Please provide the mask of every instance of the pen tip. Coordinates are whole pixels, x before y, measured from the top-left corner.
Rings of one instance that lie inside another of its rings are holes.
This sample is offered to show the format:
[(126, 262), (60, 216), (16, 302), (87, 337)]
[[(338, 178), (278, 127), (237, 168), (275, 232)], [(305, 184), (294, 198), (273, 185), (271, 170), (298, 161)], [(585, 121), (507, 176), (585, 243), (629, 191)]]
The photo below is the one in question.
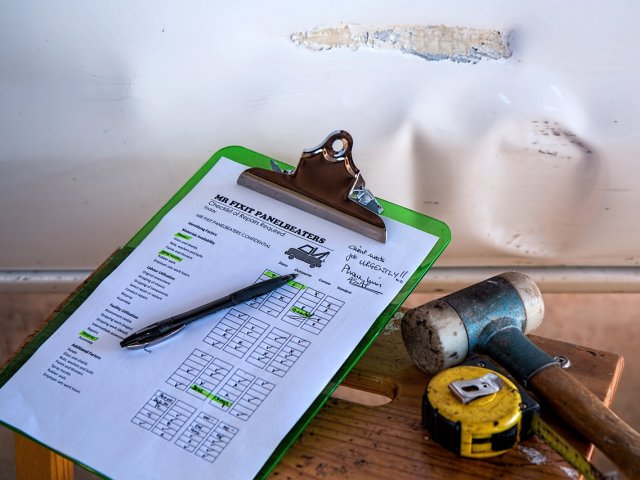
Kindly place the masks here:
[(144, 346), (145, 344), (140, 343), (136, 341), (121, 341), (120, 344), (121, 348), (133, 349), (137, 349)]

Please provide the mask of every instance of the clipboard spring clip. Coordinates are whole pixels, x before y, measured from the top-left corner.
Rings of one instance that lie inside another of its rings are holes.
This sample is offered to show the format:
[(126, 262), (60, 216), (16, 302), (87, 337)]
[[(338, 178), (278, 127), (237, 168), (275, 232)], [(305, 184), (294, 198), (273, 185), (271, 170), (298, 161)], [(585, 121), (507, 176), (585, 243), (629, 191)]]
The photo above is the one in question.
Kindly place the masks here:
[(384, 210), (374, 196), (367, 188), (359, 169), (355, 165), (351, 155), (353, 140), (350, 134), (342, 129), (329, 134), (321, 144), (311, 149), (304, 150), (297, 167), (293, 170), (282, 170), (275, 161), (271, 160), (271, 171), (258, 168), (251, 168), (243, 172), (238, 179), (238, 184), (242, 185), (342, 226), (384, 243), (386, 239), (386, 229), (383, 219), (378, 215)]
[[(364, 180), (359, 171), (353, 163), (351, 155), (351, 149), (353, 142), (351, 135), (345, 131), (335, 131), (328, 136), (323, 143), (314, 148), (303, 151), (303, 156), (313, 156), (322, 155), (327, 161), (334, 162), (344, 162), (345, 168), (352, 177), (357, 179), (350, 192), (348, 198), (358, 204), (363, 206), (375, 214), (380, 214), (384, 210), (370, 191), (366, 188)], [(289, 175), (293, 174), (295, 170), (282, 170), (274, 160), (271, 160), (272, 171)], [(339, 149), (335, 148), (338, 143), (342, 143)]]

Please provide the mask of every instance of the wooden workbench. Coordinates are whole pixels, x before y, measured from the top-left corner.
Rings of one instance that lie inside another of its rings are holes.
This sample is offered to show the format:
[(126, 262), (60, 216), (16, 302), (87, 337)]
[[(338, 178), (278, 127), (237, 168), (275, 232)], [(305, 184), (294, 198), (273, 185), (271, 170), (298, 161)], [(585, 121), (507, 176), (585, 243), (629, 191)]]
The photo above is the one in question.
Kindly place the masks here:
[[(510, 478), (519, 479), (542, 478), (577, 478), (576, 472), (555, 452), (537, 438), (527, 440), (506, 454), (489, 460), (462, 459), (445, 450), (428, 438), (428, 434), (421, 424), (421, 398), (429, 378), (413, 365), (403, 346), (399, 330), (399, 320), (394, 320), (381, 334), (343, 384), (343, 391), (337, 391), (338, 396), (383, 402), (385, 397), (394, 399), (385, 405), (369, 406), (333, 398), (309, 425), (272, 473), (272, 478), (306, 478), (329, 479), (333, 478), (446, 479)], [(570, 359), (573, 365), (568, 369), (606, 404), (610, 405), (622, 371), (623, 362), (621, 356), (531, 335), (533, 341), (553, 356), (561, 355)], [(545, 419), (560, 429), (577, 449), (590, 459), (594, 447), (563, 427), (558, 420), (545, 415)], [(363, 391), (373, 393), (369, 397), (357, 394)]]
[[(402, 344), (398, 320), (394, 320), (381, 334), (334, 396), (351, 399), (332, 398), (304, 431), (271, 474), (272, 479), (287, 478), (329, 479), (336, 478), (442, 479), (515, 478), (521, 479), (540, 478), (576, 478), (576, 472), (551, 449), (535, 437), (524, 442), (503, 456), (488, 460), (473, 460), (458, 458), (431, 441), (421, 424), (420, 410), (421, 400), (428, 378), (413, 365)], [(570, 344), (532, 336), (533, 341), (552, 355), (563, 355), (571, 360), (572, 366), (569, 370), (607, 404), (611, 403), (622, 369), (623, 362), (620, 356)], [(73, 463), (16, 434), (16, 467), (18, 480), (44, 479), (59, 480), (73, 480)], [(593, 447), (569, 433), (572, 442), (587, 458), (593, 454)]]

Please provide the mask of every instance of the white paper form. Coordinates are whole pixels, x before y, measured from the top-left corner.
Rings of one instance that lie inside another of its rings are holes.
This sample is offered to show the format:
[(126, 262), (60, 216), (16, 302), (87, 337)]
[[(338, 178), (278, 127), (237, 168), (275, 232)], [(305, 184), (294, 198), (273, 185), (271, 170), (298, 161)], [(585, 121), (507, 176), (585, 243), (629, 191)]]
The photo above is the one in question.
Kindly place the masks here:
[[(186, 474), (242, 479), (253, 477), (333, 376), (377, 318), (434, 246), (438, 238), (385, 217), (389, 240), (385, 245), (235, 184), (245, 167), (223, 157), (178, 205), (174, 207), (128, 257), (0, 390), (0, 420), (106, 476), (117, 478), (178, 478)], [(197, 321), (167, 341), (143, 350), (120, 349), (119, 340), (144, 326), (211, 301), (262, 279), (297, 272), (298, 278), (267, 295)]]

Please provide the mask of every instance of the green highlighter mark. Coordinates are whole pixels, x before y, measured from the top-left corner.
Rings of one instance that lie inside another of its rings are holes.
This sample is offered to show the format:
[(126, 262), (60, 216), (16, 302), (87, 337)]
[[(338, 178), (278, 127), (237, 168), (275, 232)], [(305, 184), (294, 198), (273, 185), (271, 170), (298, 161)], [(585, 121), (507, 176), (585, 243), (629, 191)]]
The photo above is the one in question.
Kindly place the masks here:
[(306, 288), (306, 286), (293, 280), (292, 280), (288, 282), (287, 283), (287, 284), (299, 290)]
[(232, 402), (225, 399), (221, 398), (205, 389), (193, 383), (190, 388), (196, 392), (201, 394), (207, 398), (216, 402), (225, 407), (230, 407), (232, 404)]
[[(306, 286), (300, 283), (293, 280), (290, 281), (286, 283), (289, 285), (299, 290), (306, 288)], [(280, 276), (276, 273), (272, 271), (268, 270), (265, 270), (264, 275), (270, 278), (276, 278)]]
[(99, 337), (92, 335), (87, 332), (83, 330), (79, 332), (79, 336), (89, 340), (92, 341), (96, 341), (100, 338)]
[(306, 311), (298, 307), (295, 306), (291, 308), (291, 311), (307, 318), (311, 317), (312, 315), (312, 313)]
[(180, 239), (188, 240), (192, 239), (192, 236), (179, 232), (178, 231), (175, 235), (175, 237), (182, 238)]
[(172, 259), (176, 261), (181, 262), (183, 259), (177, 255), (174, 254), (163, 249), (158, 254), (165, 257)]

